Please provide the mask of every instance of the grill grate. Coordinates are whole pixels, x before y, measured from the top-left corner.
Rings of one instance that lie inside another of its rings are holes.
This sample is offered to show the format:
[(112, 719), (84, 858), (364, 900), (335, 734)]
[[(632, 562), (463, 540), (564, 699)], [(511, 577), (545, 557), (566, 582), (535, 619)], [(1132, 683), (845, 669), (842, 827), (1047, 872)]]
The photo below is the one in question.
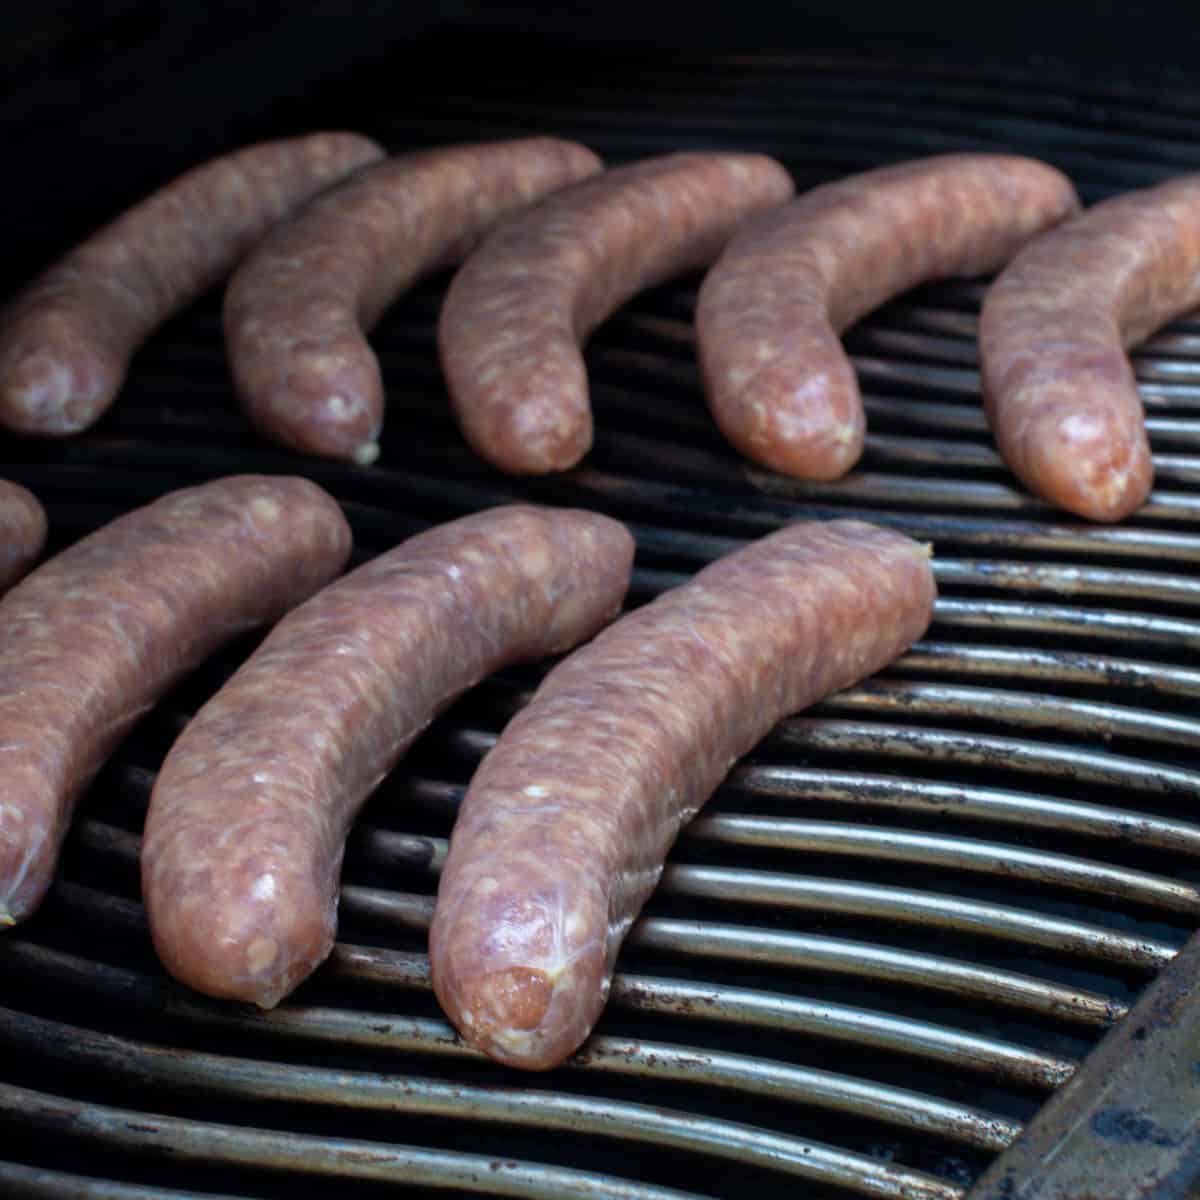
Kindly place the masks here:
[[(126, 1200), (253, 1197), (427, 1193), (650, 1198), (808, 1195), (958, 1200), (1028, 1123), (1195, 931), (1200, 910), (1200, 772), (1196, 771), (1199, 624), (1200, 323), (1179, 322), (1136, 355), (1160, 476), (1151, 504), (1121, 528), (1098, 528), (1052, 511), (1014, 486), (991, 447), (979, 405), (974, 339), (979, 283), (924, 288), (866, 320), (849, 338), (872, 425), (862, 466), (838, 484), (798, 484), (747, 466), (717, 436), (700, 397), (689, 322), (695, 279), (642, 296), (598, 332), (589, 350), (598, 437), (587, 466), (552, 480), (504, 480), (466, 453), (450, 422), (436, 367), (434, 327), (444, 276), (398, 304), (376, 333), (391, 404), (380, 463), (368, 470), (294, 458), (253, 439), (228, 392), (215, 297), (170, 324), (139, 357), (120, 406), (91, 434), (63, 443), (4, 441), (2, 473), (34, 487), (50, 509), (56, 546), (171, 487), (233, 471), (305, 472), (343, 500), (363, 558), (434, 522), (517, 497), (598, 508), (628, 521), (639, 539), (633, 601), (642, 602), (730, 548), (796, 518), (855, 514), (934, 542), (941, 597), (929, 636), (882, 676), (783, 724), (741, 765), (677, 845), (662, 885), (631, 934), (599, 1032), (563, 1071), (518, 1077), (464, 1048), (442, 1020), (430, 993), (424, 939), (447, 835), (470, 772), (542, 673), (527, 667), (490, 679), (438, 722), (371, 801), (348, 850), (339, 945), (330, 964), (277, 1011), (261, 1014), (194, 996), (168, 982), (152, 957), (138, 894), (137, 835), (157, 764), (187, 719), (249, 652), (249, 640), (211, 661), (143, 721), (86, 797), (55, 888), (37, 918), (0, 939), (0, 1194)], [(488, 55), (486, 71), (459, 70), (462, 46), (432, 41), (395, 73), (362, 79), (313, 99), (313, 122), (361, 127), (394, 147), (541, 131), (579, 137), (613, 160), (692, 146), (736, 145), (780, 156), (803, 185), (904, 157), (960, 147), (1035, 153), (1070, 171), (1088, 201), (1200, 165), (1200, 120), (1157, 94), (1029, 69), (841, 60), (646, 60), (558, 50), (549, 62)]]

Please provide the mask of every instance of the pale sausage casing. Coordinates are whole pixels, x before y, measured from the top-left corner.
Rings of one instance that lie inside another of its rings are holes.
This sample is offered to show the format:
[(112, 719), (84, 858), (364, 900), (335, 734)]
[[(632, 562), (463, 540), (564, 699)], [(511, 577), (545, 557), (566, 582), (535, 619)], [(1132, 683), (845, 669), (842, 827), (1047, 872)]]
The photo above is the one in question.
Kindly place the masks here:
[(289, 615), (185, 729), (163, 764), (151, 798), (142, 851), (143, 891), (155, 946), (169, 972), (199, 991), (272, 1007), (328, 956), (335, 934), (339, 875), (347, 830), (365, 799), (436, 714), (467, 688), (502, 665), (563, 651), (615, 616), (628, 583), (634, 540), (622, 525), (600, 514), (519, 505), (496, 508), (432, 529), (358, 568)]
[(42, 564), (0, 600), (0, 926), (27, 917), (46, 891), (77, 797), (125, 733), (165, 690), (233, 635), (274, 619), (340, 572), (350, 552), (351, 533), (336, 503), (314, 484), (294, 477), (237, 476), (173, 492), (108, 524)]
[(621, 940), (659, 878), (669, 846), (739, 757), (751, 749), (780, 718), (879, 670), (921, 636), (931, 617), (935, 591), (927, 549), (897, 534), (859, 522), (797, 523), (703, 569), (692, 581), (622, 618), (551, 671), (528, 705), (511, 721), (472, 779), (454, 828), (430, 932), (433, 987), (446, 1014), (468, 1042), (508, 1064), (534, 1069), (554, 1067), (583, 1041), (603, 1007)]
[(888, 299), (925, 281), (994, 272), (1032, 237), (1078, 210), (1073, 185), (1060, 171), (1034, 159), (998, 154), (949, 154), (868, 171), (806, 192), (789, 204), (746, 223), (708, 273), (699, 293), (696, 317), (698, 352), (707, 397), (718, 426), (737, 450), (765, 466), (796, 477), (821, 480), (838, 478), (857, 462), (864, 444), (865, 419), (855, 371), (839, 340), (843, 331)]
[(678, 153), (622, 166), (549, 197), (530, 210), (501, 223), (464, 264), (451, 283), (439, 322), (439, 351), (452, 406), (468, 443), (484, 459), (510, 473), (535, 474), (567, 469), (579, 461), (591, 446), (592, 426), (586, 370), (580, 347), (591, 331), (633, 294), (679, 273), (711, 263), (740, 222), (755, 213), (786, 201), (793, 193), (792, 179), (781, 165), (762, 154)]
[(986, 411), (1001, 453), (1015, 474), (1034, 492), (1062, 508), (1096, 521), (1117, 521), (1144, 503), (1154, 478), (1142, 403), (1127, 352), (1172, 318), (1200, 305), (1200, 173), (1103, 201), (1034, 241), (1018, 254), (987, 291), (981, 315), (979, 336)]
[(123, 383), (130, 356), (158, 325), (226, 276), (243, 254), (276, 222), (320, 190), (384, 153), (375, 143), (351, 133), (322, 133), (252, 146), (191, 169), (127, 211), (64, 256), (30, 284), (0, 318), (0, 425), (28, 434), (67, 435), (88, 428), (109, 407)]
[(47, 533), (47, 518), (41, 504), (31, 492), (12, 481), (0, 480), (0, 595), (4, 592), (27, 572), (43, 548)]
[(601, 161), (585, 147), (562, 139), (539, 137), (510, 141), (445, 147), (392, 158), (363, 169), (273, 230), (239, 267), (227, 289), (224, 308), (225, 335), (230, 364), (242, 402), (255, 426), (268, 437), (300, 451), (368, 463), (376, 459), (384, 411), (384, 391), (379, 365), (365, 337), (400, 291), (422, 275), (461, 260), (498, 218), (526, 206), (544, 194), (601, 171)]

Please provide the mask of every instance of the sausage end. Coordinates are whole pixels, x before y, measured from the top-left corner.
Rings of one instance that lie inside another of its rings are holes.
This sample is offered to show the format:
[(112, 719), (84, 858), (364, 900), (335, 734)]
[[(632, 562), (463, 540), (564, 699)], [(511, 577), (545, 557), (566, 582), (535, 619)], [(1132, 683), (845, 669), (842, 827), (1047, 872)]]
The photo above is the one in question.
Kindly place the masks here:
[(562, 1064), (581, 1043), (599, 1012), (589, 1011), (585, 1022), (579, 1021), (577, 996), (596, 989), (583, 988), (574, 971), (557, 980), (544, 970), (522, 966), (510, 966), (456, 982), (453, 998), (445, 994), (437, 973), (433, 982), (442, 1006), (465, 1041), (499, 1063), (525, 1070), (546, 1071)]
[(106, 362), (81, 343), (61, 349), (52, 344), (40, 345), (10, 354), (0, 366), (0, 421), (14, 432), (47, 436), (68, 436), (86, 430), (110, 404), (116, 392), (124, 368)]
[(568, 470), (578, 464), (592, 448), (593, 428), (590, 411), (583, 409), (556, 411), (548, 404), (540, 404), (535, 401), (523, 408), (515, 407), (493, 419), (486, 430), (476, 430), (468, 419), (463, 419), (463, 431), (467, 441), (479, 456), (508, 474), (523, 475), (539, 475)]
[(1006, 375), (985, 371), (985, 406), (1000, 449), (1013, 471), (1037, 494), (1061, 508), (1096, 522), (1118, 522), (1145, 503), (1153, 483), (1153, 465), (1142, 413), (1142, 404), (1131, 369), (1118, 345), (1103, 354), (1083, 350), (1052, 364), (1019, 361)]
[[(297, 902), (296, 908), (306, 914), (319, 913), (318, 921), (271, 920), (272, 914), (258, 911), (237, 913), (242, 906), (231, 903), (225, 913), (211, 908), (198, 914), (186, 914), (184, 909), (171, 909), (158, 897), (147, 908), (151, 915), (151, 933), (157, 956), (172, 976), (197, 991), (210, 996), (253, 1004), (266, 1011), (275, 1007), (321, 964), (333, 949), (335, 929), (332, 905)], [(153, 877), (143, 884), (148, 896), (156, 886)]]
[(746, 457), (779, 473), (806, 480), (832, 481), (845, 475), (861, 457), (865, 438), (865, 417), (856, 375), (834, 331), (821, 317), (802, 332), (793, 327), (787, 338), (728, 338), (709, 325), (720, 319), (719, 306), (716, 318), (706, 312), (701, 331), (700, 353), (706, 392), (713, 415), (725, 438)]
[(460, 993), (457, 1016), (468, 1039), (502, 1045), (514, 1038), (518, 1039), (536, 1029), (546, 1016), (553, 993), (553, 984), (544, 971), (522, 967), (511, 967), (489, 973), (467, 984)]

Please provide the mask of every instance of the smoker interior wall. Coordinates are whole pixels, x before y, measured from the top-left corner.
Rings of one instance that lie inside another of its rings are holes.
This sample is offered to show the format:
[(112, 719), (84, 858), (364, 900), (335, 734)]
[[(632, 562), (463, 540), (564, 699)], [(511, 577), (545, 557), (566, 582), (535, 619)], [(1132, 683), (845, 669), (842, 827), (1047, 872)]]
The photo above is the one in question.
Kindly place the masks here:
[[(91, 229), (188, 165), (254, 140), (336, 123), (340, 115), (327, 103), (342, 81), (386, 63), (396, 78), (396, 103), (403, 104), (406, 89), (428, 85), (410, 80), (436, 43), (450, 79), (496, 69), (497, 56), (528, 59), (530, 77), (563, 46), (642, 51), (649, 56), (718, 51), (780, 54), (931, 55), (962, 72), (984, 57), (1023, 63), (1046, 61), (1048, 77), (1127, 78), (1130, 89), (1168, 87), (1175, 96), (1200, 93), (1191, 64), (1200, 60), (1200, 27), (1187, 5), (1158, 2), (1057, 5), (1011, 0), (1003, 5), (975, 5), (936, 0), (852, 4), (831, 0), (791, 3), (770, 0), (616, 0), (543, 4), (530, 0), (358, 0), (351, 6), (336, 0), (217, 0), (201, 5), (134, 0), (10, 0), (0, 7), (0, 124), (6, 183), (0, 191), (0, 229), (5, 230), (5, 253), (0, 266), (0, 300)], [(307, 101), (318, 93), (324, 98), (319, 113)]]
[(825, 49), (875, 51), (887, 46), (952, 50), (989, 55), (1047, 54), (1095, 63), (1122, 64), (1132, 61), (1187, 66), (1200, 48), (1200, 26), (1190, 5), (1159, 0), (1144, 3), (1104, 0), (1087, 3), (1047, 3), (1036, 0), (1006, 0), (1002, 4), (972, 3), (962, 0), (858, 0), (608, 0), (603, 4), (572, 0), (543, 5), (534, 0), (464, 0), (454, 17), (459, 27), (519, 29), (577, 41), (787, 53)]
[(89, 228), (193, 163), (253, 140), (305, 129), (313, 116), (301, 112), (305, 99), (334, 81), (393, 56), (401, 70), (406, 48), (441, 24), (450, 5), (437, 0), (407, 0), (401, 5), (379, 0), (238, 3), (219, 0), (194, 5), (127, 0), (98, 0), (84, 4), (66, 0), (8, 0), (0, 6), (0, 128), (5, 186), (0, 192), (0, 227), (5, 233), (5, 255), (0, 270), (0, 299), (47, 260), (88, 232)]

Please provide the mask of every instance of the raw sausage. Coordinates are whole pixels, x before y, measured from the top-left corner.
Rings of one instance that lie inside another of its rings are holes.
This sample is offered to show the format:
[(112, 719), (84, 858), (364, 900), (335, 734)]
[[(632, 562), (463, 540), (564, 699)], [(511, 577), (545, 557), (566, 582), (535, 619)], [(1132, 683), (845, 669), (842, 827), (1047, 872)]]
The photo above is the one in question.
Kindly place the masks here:
[(952, 154), (881, 168), (813, 189), (787, 206), (750, 222), (733, 240), (701, 284), (696, 316), (698, 354), (707, 397), (718, 427), (742, 454), (778, 472), (806, 479), (832, 480), (853, 467), (863, 449), (865, 422), (856, 376), (838, 336), (857, 320), (893, 296), (926, 281), (995, 271), (1030, 238), (1078, 209), (1072, 184), (1056, 169), (1032, 159), (993, 154)]
[(537, 1070), (557, 1065), (582, 1042), (603, 1008), (620, 942), (657, 881), (671, 843), (727, 773), (781, 718), (882, 668), (920, 636), (930, 622), (935, 590), (927, 549), (897, 534), (854, 520), (791, 525), (703, 569), (692, 581), (623, 618), (553, 670), (478, 767), (459, 812), (439, 888), (429, 942), (433, 985), (443, 1009), (467, 1041), (504, 1063)]
[(234, 274), (226, 294), (224, 319), (227, 348), (235, 382), (251, 421), (268, 437), (304, 452), (370, 463), (379, 455), (377, 441), (384, 414), (384, 394), (379, 365), (364, 336), (400, 292), (422, 275), (461, 260), (496, 220), (549, 192), (601, 171), (601, 161), (583, 146), (553, 138), (531, 138), (515, 141), (449, 147), (391, 159), (362, 170), (271, 233)]
[(359, 568), (288, 616), (233, 678), (189, 724), (164, 762), (151, 798), (142, 851), (143, 892), (157, 954), (171, 974), (201, 992), (273, 1006), (323, 961), (334, 942), (340, 869), (347, 830), (365, 799), (438, 712), (474, 683), (504, 664), (560, 652), (589, 636), (617, 612), (628, 583), (634, 541), (622, 525), (600, 514), (517, 505), (493, 509), (429, 530)]
[(26, 573), (43, 548), (47, 533), (47, 520), (45, 512), (40, 503), (27, 489), (11, 481), (0, 480), (0, 595), (4, 592)]
[(507, 472), (536, 474), (565, 469), (577, 463), (591, 446), (592, 424), (581, 341), (630, 296), (671, 276), (712, 262), (741, 220), (790, 198), (794, 187), (784, 167), (760, 154), (680, 153), (620, 167), (545, 200), (526, 213), (502, 223), (467, 260), (450, 285), (439, 322), (439, 348), (450, 399), (466, 440), (484, 458)]
[(12, 924), (32, 912), (48, 887), (76, 799), (125, 733), (163, 692), (231, 636), (276, 618), (341, 571), (350, 553), (351, 533), (335, 501), (305, 479), (239, 476), (176, 491), (105, 526), (44, 563), (0, 600), (0, 925)]
[(88, 428), (108, 408), (122, 385), (131, 355), (158, 325), (220, 280), (269, 228), (312, 195), (359, 167), (382, 157), (383, 151), (368, 139), (350, 133), (325, 133), (251, 146), (188, 171), (123, 214), (66, 255), (30, 284), (0, 319), (0, 425), (19, 432), (63, 436)]
[(1064, 509), (1096, 521), (1118, 521), (1145, 501), (1154, 478), (1142, 403), (1126, 351), (1176, 316), (1200, 304), (1200, 173), (1102, 202), (1027, 246), (1000, 275), (984, 297), (979, 336), (986, 412), (1000, 451), (1012, 470), (1032, 491)]

